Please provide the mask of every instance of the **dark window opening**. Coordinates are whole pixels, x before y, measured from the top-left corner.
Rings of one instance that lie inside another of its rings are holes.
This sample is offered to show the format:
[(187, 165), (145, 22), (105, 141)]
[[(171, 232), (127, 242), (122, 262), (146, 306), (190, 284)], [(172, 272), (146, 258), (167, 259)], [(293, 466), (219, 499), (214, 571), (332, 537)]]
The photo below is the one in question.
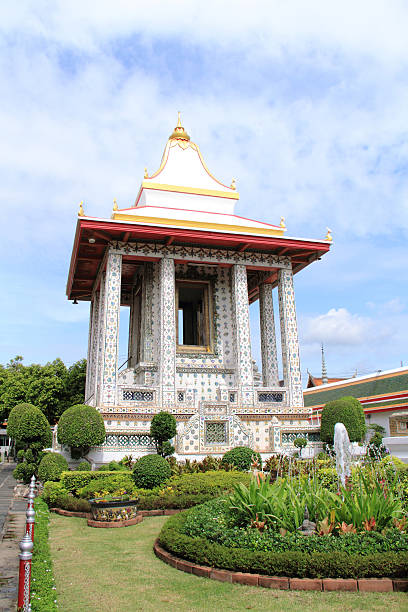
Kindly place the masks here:
[(179, 281), (177, 285), (177, 345), (182, 346), (209, 347), (210, 341), (209, 325), (208, 283), (192, 283)]

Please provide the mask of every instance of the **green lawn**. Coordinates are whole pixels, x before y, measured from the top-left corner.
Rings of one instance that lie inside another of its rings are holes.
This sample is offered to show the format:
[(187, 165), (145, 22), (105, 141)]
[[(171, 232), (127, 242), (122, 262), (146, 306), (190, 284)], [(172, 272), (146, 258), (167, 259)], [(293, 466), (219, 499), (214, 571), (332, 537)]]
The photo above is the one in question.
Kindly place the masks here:
[(141, 524), (121, 529), (97, 529), (88, 527), (85, 520), (52, 515), (50, 530), (50, 542), (53, 559), (59, 609), (63, 612), (134, 612), (139, 610), (156, 612), (174, 610), (178, 612), (191, 612), (251, 610), (262, 612), (274, 610), (283, 612), (293, 610), (318, 612), (359, 610), (385, 612), (408, 611), (408, 596), (402, 593), (367, 594), (287, 592), (218, 582), (180, 572), (165, 564), (154, 556), (152, 545), (166, 517), (145, 518)]

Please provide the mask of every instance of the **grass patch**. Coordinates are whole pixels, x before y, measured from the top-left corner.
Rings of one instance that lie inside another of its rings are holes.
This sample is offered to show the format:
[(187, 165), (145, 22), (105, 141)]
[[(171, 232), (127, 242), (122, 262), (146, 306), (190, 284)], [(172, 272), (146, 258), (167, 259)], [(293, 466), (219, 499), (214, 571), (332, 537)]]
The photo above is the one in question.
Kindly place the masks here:
[(285, 592), (218, 582), (193, 576), (176, 570), (155, 557), (152, 549), (153, 543), (167, 517), (146, 518), (141, 524), (121, 529), (94, 529), (87, 527), (86, 520), (52, 515), (50, 530), (50, 540), (58, 597), (59, 610), (70, 612), (85, 610), (89, 612), (101, 612), (105, 610), (128, 612), (142, 611), (149, 612), (168, 612), (170, 608), (181, 612), (207, 612), (252, 610), (261, 612), (275, 610), (285, 612), (297, 610), (304, 612), (350, 611), (389, 612), (401, 612), (408, 609), (406, 593), (383, 593), (373, 594)]

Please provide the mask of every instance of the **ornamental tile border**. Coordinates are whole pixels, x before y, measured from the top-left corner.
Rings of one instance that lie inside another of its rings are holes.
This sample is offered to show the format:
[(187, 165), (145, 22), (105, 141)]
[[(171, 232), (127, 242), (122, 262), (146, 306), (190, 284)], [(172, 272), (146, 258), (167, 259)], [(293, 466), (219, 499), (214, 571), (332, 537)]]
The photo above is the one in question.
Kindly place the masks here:
[(395, 591), (408, 592), (408, 579), (372, 578), (351, 579), (333, 578), (295, 578), (238, 572), (199, 565), (177, 557), (161, 547), (156, 539), (153, 548), (155, 555), (163, 561), (178, 570), (219, 581), (283, 590), (332, 591), (388, 592)]

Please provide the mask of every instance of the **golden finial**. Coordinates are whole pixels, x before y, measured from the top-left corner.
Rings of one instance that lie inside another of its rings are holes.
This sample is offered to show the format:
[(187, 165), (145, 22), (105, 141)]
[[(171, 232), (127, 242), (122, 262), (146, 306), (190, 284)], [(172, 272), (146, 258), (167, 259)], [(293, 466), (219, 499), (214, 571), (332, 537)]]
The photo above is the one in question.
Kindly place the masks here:
[(285, 221), (285, 217), (281, 216), (280, 225), (281, 228), (285, 229), (286, 227)]
[(146, 166), (144, 169), (144, 178), (148, 178), (148, 171)]
[(181, 114), (182, 113), (178, 112), (178, 120), (177, 125), (170, 136), (169, 139), (177, 139), (190, 141), (190, 137), (186, 132), (181, 122)]
[(117, 211), (118, 210), (118, 206), (117, 201), (115, 198), (113, 201), (113, 211)]
[(330, 242), (332, 242), (333, 239), (332, 234), (332, 230), (328, 228), (327, 229), (327, 233), (325, 237), (325, 241), (326, 240)]
[(235, 190), (236, 190), (236, 179), (233, 178), (230, 186), (230, 189)]
[(85, 215), (83, 205), (83, 201), (81, 201), (79, 205), (78, 217), (79, 216), (83, 216)]

